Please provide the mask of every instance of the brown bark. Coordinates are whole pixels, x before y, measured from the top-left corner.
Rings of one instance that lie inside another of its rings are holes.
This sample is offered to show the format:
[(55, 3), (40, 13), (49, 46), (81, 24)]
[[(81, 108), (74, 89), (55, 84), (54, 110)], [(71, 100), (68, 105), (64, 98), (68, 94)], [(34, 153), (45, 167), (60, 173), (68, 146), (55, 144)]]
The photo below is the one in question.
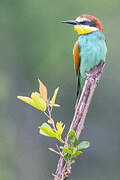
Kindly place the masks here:
[[(77, 139), (78, 138), (79, 138), (82, 131), (83, 130), (85, 121), (86, 115), (88, 111), (89, 106), (96, 87), (100, 79), (104, 66), (104, 62), (100, 62), (97, 66), (92, 69), (87, 75), (87, 76), (84, 87), (82, 91), (81, 97), (80, 98), (76, 106), (74, 115), (69, 131), (72, 129), (76, 132)], [(69, 178), (71, 173), (71, 166), (67, 166), (66, 162), (65, 162), (63, 157), (60, 157), (59, 161), (58, 162), (56, 173), (54, 180), (65, 180)], [(67, 143), (68, 136), (67, 134), (66, 143)], [(69, 132), (67, 133), (69, 134)]]

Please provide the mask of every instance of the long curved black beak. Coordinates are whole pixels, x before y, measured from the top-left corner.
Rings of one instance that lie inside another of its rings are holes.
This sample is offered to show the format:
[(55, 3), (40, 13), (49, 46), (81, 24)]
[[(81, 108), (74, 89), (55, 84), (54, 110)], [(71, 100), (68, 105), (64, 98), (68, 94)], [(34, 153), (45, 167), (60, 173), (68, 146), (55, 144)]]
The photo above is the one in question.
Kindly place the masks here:
[(72, 24), (73, 25), (77, 25), (77, 21), (75, 20), (64, 20), (66, 21), (62, 21), (62, 23)]

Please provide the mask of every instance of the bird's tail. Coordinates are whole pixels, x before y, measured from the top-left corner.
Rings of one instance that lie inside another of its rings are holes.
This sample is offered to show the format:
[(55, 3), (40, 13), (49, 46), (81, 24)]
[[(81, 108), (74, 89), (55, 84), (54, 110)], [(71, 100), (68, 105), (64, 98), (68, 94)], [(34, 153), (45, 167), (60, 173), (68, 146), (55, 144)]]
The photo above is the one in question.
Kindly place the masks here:
[(80, 76), (80, 72), (79, 70), (77, 77), (77, 91), (76, 104), (77, 105), (79, 100), (84, 86), (85, 80), (86, 79)]

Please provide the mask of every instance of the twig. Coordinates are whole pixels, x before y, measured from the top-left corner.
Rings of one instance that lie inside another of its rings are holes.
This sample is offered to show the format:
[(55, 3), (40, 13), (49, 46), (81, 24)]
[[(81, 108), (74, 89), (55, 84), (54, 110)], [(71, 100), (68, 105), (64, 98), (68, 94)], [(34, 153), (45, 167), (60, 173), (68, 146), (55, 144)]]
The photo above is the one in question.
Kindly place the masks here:
[[(91, 72), (87, 74), (87, 79), (86, 77), (84, 88), (83, 88), (81, 96), (75, 109), (74, 117), (73, 118), (68, 134), (66, 140), (66, 144), (68, 140), (68, 136), (71, 129), (73, 129), (76, 133), (77, 138), (79, 138), (82, 131), (84, 127), (84, 123), (85, 121), (86, 115), (88, 111), (89, 106), (96, 87), (100, 79), (104, 66), (104, 62), (100, 62), (99, 64), (90, 71)], [(66, 162), (65, 162), (63, 157), (60, 157), (59, 161), (58, 162), (56, 173), (54, 180), (59, 180), (61, 178), (62, 180), (66, 180), (70, 177), (71, 171), (71, 166), (67, 166)]]
[(44, 110), (44, 114), (49, 118), (49, 116)]
[(48, 104), (48, 109), (49, 117), (50, 121), (52, 119), (51, 116), (51, 112), (52, 108), (51, 110)]
[(52, 173), (53, 176), (59, 180), (61, 180), (61, 178), (60, 178), (54, 174)]

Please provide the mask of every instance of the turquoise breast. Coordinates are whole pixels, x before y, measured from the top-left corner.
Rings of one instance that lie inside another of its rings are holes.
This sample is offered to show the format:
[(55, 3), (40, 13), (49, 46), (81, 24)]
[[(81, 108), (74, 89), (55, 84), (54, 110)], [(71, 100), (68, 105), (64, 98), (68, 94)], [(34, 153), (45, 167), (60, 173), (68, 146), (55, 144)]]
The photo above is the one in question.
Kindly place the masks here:
[(98, 30), (98, 31), (93, 32), (89, 34), (84, 35), (80, 35), (78, 39), (79, 44), (80, 48), (80, 55), (81, 59), (80, 66), (80, 73), (83, 78), (87, 77), (86, 76), (86, 72), (89, 72), (92, 68), (100, 63), (100, 61), (105, 61), (106, 57), (107, 49), (104, 36), (103, 33)]

